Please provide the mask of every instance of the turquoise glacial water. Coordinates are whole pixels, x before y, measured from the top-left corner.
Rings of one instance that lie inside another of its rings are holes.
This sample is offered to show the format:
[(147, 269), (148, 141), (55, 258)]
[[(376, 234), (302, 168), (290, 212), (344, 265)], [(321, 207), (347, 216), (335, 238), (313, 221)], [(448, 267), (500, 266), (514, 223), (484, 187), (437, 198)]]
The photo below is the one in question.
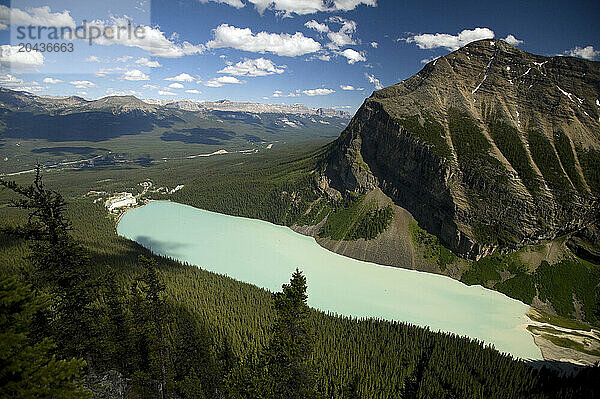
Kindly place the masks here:
[(301, 235), (288, 228), (262, 221), (219, 214), (172, 202), (156, 201), (127, 212), (120, 221), (117, 229), (119, 235), (134, 240), (158, 254), (175, 258), (230, 277), (274, 291), (279, 290), (297, 267), (304, 271), (308, 284), (309, 306), (347, 316), (370, 317), (401, 321), (479, 339), (492, 344), (499, 350), (524, 359), (542, 359), (541, 354), (530, 333), (525, 330), (527, 306), (500, 293), (477, 286), (467, 286), (448, 277), (398, 268), (388, 267), (356, 260), (328, 251), (317, 244), (314, 238)]

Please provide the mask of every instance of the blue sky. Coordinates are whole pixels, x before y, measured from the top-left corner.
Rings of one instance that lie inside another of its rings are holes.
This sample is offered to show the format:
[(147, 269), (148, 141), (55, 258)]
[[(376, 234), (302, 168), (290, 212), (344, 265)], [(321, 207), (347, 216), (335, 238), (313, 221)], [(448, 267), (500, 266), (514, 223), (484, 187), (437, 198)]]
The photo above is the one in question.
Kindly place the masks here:
[[(91, 99), (113, 94), (132, 94), (142, 98), (180, 98), (285, 103), (301, 103), (311, 106), (339, 107), (354, 111), (374, 89), (396, 83), (417, 73), (427, 60), (443, 55), (473, 40), (491, 37), (508, 40), (524, 50), (544, 55), (570, 55), (599, 60), (600, 38), (597, 17), (600, 13), (600, 2), (533, 1), (529, 2), (464, 2), (458, 5), (443, 1), (417, 2), (381, 0), (188, 0), (171, 1), (127, 0), (88, 1), (58, 0), (51, 1), (16, 0), (11, 2), (0, 1), (0, 40), (2, 44), (0, 86), (50, 95), (80, 95)], [(96, 39), (91, 46), (84, 40), (52, 40), (45, 38), (43, 42), (73, 44), (73, 52), (17, 52), (20, 43), (40, 44), (39, 40), (18, 38), (18, 26), (79, 27), (85, 19), (89, 25), (101, 28), (124, 26), (129, 19), (145, 33), (142, 39)]]

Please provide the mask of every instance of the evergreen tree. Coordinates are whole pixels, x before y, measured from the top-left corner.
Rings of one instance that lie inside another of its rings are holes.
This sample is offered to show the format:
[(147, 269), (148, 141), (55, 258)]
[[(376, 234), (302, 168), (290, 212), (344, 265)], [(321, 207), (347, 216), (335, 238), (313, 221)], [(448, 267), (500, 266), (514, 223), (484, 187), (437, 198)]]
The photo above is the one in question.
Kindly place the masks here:
[(137, 348), (140, 352), (141, 357), (140, 362), (141, 369), (146, 371), (147, 378), (159, 380), (159, 391), (162, 399), (168, 397), (168, 385), (172, 371), (169, 366), (168, 349), (166, 331), (168, 311), (164, 297), (165, 285), (161, 282), (156, 261), (139, 255), (139, 263), (144, 270), (134, 283), (133, 291), (134, 297), (133, 312), (135, 316), (134, 325), (137, 329), (133, 333), (137, 341)]
[(27, 224), (3, 229), (6, 233), (29, 240), (31, 253), (30, 258), (33, 268), (29, 278), (38, 290), (48, 290), (55, 296), (54, 313), (50, 325), (62, 351), (70, 356), (81, 356), (92, 351), (89, 345), (93, 340), (87, 327), (91, 317), (91, 304), (94, 299), (94, 289), (89, 272), (89, 257), (83, 249), (69, 234), (71, 224), (65, 213), (67, 204), (58, 192), (47, 189), (43, 182), (40, 167), (38, 166), (33, 184), (29, 186), (20, 186), (16, 182), (0, 179), (0, 186), (9, 189), (20, 196), (11, 205), (29, 212)]
[(306, 279), (302, 272), (296, 269), (289, 283), (282, 286), (282, 292), (273, 294), (273, 302), (277, 315), (273, 328), (271, 340), (266, 353), (266, 364), (274, 397), (290, 399), (298, 398), (311, 398), (316, 396), (315, 387), (315, 378), (312, 367), (309, 363), (313, 348), (313, 333), (308, 319), (309, 315), (309, 308), (307, 304)]
[(30, 338), (29, 333), (35, 314), (49, 306), (47, 298), (35, 297), (28, 286), (23, 286), (13, 277), (0, 276), (0, 397), (36, 398), (41, 397), (66, 398), (83, 398), (90, 397), (89, 392), (83, 389), (79, 379), (86, 362), (80, 359), (60, 360), (52, 353), (56, 346), (50, 338), (39, 340)]

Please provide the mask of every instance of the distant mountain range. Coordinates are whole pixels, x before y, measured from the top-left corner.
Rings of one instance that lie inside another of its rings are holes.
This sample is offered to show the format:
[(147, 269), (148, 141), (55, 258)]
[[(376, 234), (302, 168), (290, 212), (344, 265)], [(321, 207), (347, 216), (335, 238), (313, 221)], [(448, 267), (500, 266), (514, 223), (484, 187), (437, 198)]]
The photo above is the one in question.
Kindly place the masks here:
[(576, 232), (598, 240), (600, 181), (600, 63), (569, 57), (545, 57), (524, 52), (500, 40), (482, 40), (470, 44), (448, 55), (430, 62), (417, 74), (402, 82), (375, 92), (365, 101), (348, 126), (331, 147), (324, 167), (329, 186), (341, 192), (368, 192), (378, 187), (398, 205), (408, 210), (420, 224), (459, 255), (475, 259), (497, 251), (504, 252)]
[[(177, 130), (186, 129), (183, 136), (166, 135), (162, 139), (170, 141), (179, 136), (183, 141), (217, 145), (235, 136), (238, 132), (252, 138), (250, 142), (290, 139), (301, 133), (308, 138), (312, 135), (334, 137), (347, 123), (351, 116), (345, 112), (325, 108), (312, 109), (299, 104), (289, 106), (274, 104), (238, 103), (225, 100), (217, 102), (197, 102), (189, 100), (141, 100), (133, 96), (110, 96), (95, 100), (87, 100), (77, 96), (62, 97), (38, 96), (30, 93), (0, 88), (0, 137), (19, 139), (44, 139), (50, 141), (89, 141), (96, 142), (128, 135), (135, 135), (158, 128)], [(298, 129), (293, 135), (277, 135), (283, 129)], [(195, 129), (193, 135), (202, 137), (189, 138), (190, 129)], [(225, 121), (232, 126), (224, 126)]]
[(38, 112), (70, 113), (96, 111), (108, 111), (116, 114), (137, 111), (149, 113), (156, 113), (161, 110), (174, 109), (189, 111), (216, 111), (239, 112), (260, 114), (265, 113), (299, 115), (307, 115), (350, 119), (351, 115), (343, 111), (330, 108), (309, 108), (302, 104), (289, 105), (243, 102), (234, 102), (227, 100), (222, 100), (215, 102), (205, 102), (186, 99), (182, 100), (166, 99), (139, 99), (134, 96), (109, 96), (94, 100), (89, 100), (76, 96), (39, 96), (23, 91), (16, 91), (0, 87), (0, 107), (16, 111), (24, 112), (29, 111)]
[(327, 117), (346, 118), (350, 119), (351, 115), (343, 111), (330, 108), (309, 108), (302, 104), (287, 105), (244, 102), (232, 102), (228, 100), (222, 100), (215, 102), (203, 102), (191, 100), (150, 99), (142, 100), (147, 103), (191, 111), (199, 111), (203, 110), (212, 111), (242, 112), (259, 114), (264, 113), (273, 113), (297, 115), (315, 115)]

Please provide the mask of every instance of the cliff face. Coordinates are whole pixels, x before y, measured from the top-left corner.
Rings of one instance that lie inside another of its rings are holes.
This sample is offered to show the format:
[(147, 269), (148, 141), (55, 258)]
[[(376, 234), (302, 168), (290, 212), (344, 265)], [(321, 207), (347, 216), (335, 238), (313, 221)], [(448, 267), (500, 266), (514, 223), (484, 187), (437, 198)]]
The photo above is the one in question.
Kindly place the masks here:
[(577, 231), (593, 223), (599, 215), (600, 170), (600, 63), (565, 57), (543, 57), (524, 52), (498, 40), (485, 40), (473, 43), (426, 65), (418, 74), (400, 83), (376, 92), (368, 98), (330, 150), (325, 167), (325, 173), (331, 186), (341, 191), (366, 192), (378, 187), (399, 205), (410, 211), (422, 226), (437, 236), (456, 253), (469, 258), (477, 258), (498, 250), (505, 251)]

